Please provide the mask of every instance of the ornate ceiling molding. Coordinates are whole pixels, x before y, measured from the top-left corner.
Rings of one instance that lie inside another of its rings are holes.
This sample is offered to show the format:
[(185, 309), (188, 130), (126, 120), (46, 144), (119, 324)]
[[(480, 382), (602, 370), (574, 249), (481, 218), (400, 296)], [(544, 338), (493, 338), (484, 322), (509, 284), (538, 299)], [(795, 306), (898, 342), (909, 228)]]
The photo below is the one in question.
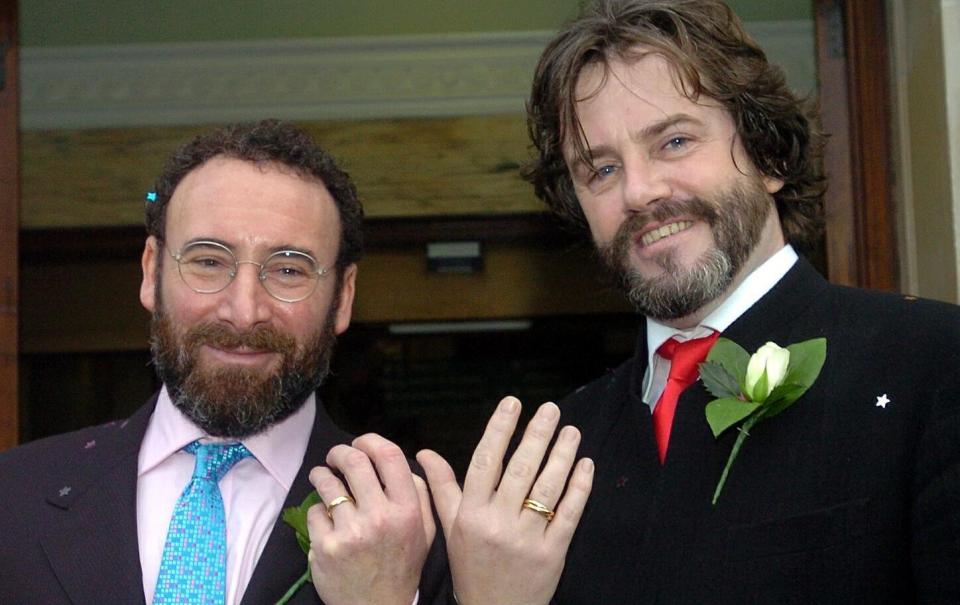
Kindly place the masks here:
[[(313, 39), (64, 47), (24, 47), (21, 52), (21, 127), (26, 130), (71, 129), (213, 123), (274, 117), (304, 121), (522, 113), (534, 66), (552, 32), (524, 32), (363, 38)], [(806, 21), (752, 22), (747, 25), (772, 57), (783, 65), (794, 87), (804, 92), (815, 88), (812, 24)]]

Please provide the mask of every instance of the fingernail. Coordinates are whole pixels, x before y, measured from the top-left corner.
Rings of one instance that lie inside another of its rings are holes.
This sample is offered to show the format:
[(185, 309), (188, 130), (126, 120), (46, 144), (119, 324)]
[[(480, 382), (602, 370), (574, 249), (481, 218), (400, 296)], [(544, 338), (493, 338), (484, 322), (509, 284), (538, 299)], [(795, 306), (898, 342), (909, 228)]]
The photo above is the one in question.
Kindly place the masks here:
[(594, 470), (594, 465), (591, 459), (585, 458), (580, 462), (582, 470), (588, 473), (592, 473)]
[(559, 416), (559, 410), (554, 404), (550, 403), (544, 403), (540, 408), (539, 413), (543, 419), (552, 420)]
[(512, 413), (516, 411), (519, 406), (519, 402), (516, 398), (512, 397), (506, 397), (501, 401), (500, 406), (500, 411), (507, 413)]
[(571, 426), (565, 426), (561, 431), (560, 438), (566, 441), (574, 441), (577, 437), (577, 431)]

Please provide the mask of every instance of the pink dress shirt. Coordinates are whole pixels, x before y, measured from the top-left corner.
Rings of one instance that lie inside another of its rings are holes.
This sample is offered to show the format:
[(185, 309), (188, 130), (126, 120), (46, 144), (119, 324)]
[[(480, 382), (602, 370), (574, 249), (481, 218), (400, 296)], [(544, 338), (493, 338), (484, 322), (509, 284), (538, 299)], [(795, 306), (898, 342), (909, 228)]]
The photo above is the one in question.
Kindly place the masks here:
[[(300, 410), (263, 433), (241, 441), (254, 456), (237, 463), (220, 482), (227, 523), (227, 605), (239, 604), (297, 473), (300, 469), (312, 429), (316, 410), (315, 396), (311, 394)], [(164, 386), (149, 423), (139, 452), (137, 496), (137, 526), (145, 603), (152, 603), (167, 531), (175, 504), (193, 474), (195, 457), (179, 450), (196, 439), (206, 442), (235, 441), (210, 438), (174, 407)]]

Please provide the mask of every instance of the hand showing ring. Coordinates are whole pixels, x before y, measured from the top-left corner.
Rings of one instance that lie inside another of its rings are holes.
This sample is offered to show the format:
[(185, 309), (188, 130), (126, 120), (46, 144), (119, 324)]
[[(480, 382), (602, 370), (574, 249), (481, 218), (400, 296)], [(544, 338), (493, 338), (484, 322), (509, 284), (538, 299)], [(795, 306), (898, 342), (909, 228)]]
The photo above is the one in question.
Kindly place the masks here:
[(434, 520), (426, 486), (420, 478), (412, 474), (408, 462), (399, 447), (378, 435), (368, 434), (354, 439), (350, 445), (340, 444), (330, 449), (326, 458), (327, 466), (317, 466), (310, 472), (310, 479), (322, 501), (307, 512), (310, 547), (308, 558), (312, 580), (320, 600), (325, 603), (378, 604), (397, 603), (409, 605), (416, 595), (421, 572), (435, 532)]
[(451, 467), (437, 453), (425, 450), (418, 454), (418, 459), (426, 472), (434, 500), (445, 534), (455, 593), (462, 605), (497, 603), (501, 605), (549, 603), (556, 589), (568, 548), (592, 488), (593, 466), (589, 459), (576, 460), (580, 436), (576, 428), (567, 425), (559, 430), (560, 410), (552, 403), (542, 404), (527, 426), (521, 440), (505, 466), (503, 462), (520, 415), (520, 402), (511, 396), (503, 399), (491, 418), (471, 460), (461, 492)]

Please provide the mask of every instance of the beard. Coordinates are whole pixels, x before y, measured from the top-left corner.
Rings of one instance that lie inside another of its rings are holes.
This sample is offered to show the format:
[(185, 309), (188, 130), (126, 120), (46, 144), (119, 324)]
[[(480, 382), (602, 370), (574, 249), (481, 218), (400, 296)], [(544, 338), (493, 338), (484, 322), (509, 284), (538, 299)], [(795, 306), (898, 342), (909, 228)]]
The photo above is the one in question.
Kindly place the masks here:
[[(246, 332), (238, 332), (221, 323), (206, 322), (191, 327), (179, 335), (172, 321), (163, 310), (161, 301), (157, 299), (156, 310), (151, 321), (151, 350), (156, 371), (166, 387), (173, 403), (185, 416), (211, 436), (241, 439), (260, 433), (288, 417), (300, 408), (308, 396), (320, 386), (328, 374), (336, 337), (334, 327), (337, 300), (331, 306), (323, 325), (302, 344), (298, 344), (293, 336), (264, 324)], [(242, 347), (279, 354), (281, 359), (277, 367), (270, 369), (225, 366), (207, 367), (199, 360), (198, 353), (203, 344), (223, 349)]]
[[(625, 220), (611, 242), (599, 248), (601, 258), (605, 265), (615, 273), (628, 299), (640, 313), (655, 320), (668, 321), (688, 316), (721, 296), (728, 288), (758, 243), (771, 209), (770, 197), (759, 179), (747, 177), (709, 201), (699, 198), (687, 200), (668, 200), (651, 205)], [(644, 277), (631, 263), (631, 253), (637, 236), (652, 222), (664, 222), (681, 218), (701, 219), (709, 225), (716, 246), (704, 253), (688, 267), (682, 266), (676, 249), (667, 249), (652, 259), (663, 272), (655, 277)]]

